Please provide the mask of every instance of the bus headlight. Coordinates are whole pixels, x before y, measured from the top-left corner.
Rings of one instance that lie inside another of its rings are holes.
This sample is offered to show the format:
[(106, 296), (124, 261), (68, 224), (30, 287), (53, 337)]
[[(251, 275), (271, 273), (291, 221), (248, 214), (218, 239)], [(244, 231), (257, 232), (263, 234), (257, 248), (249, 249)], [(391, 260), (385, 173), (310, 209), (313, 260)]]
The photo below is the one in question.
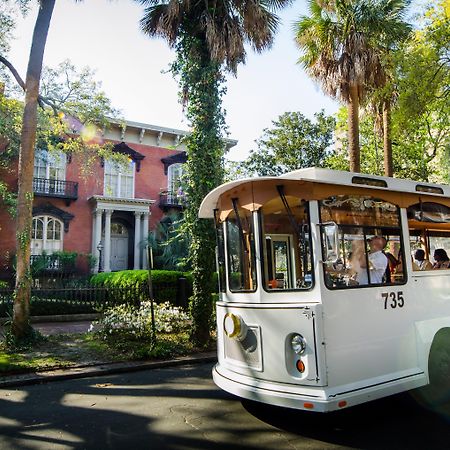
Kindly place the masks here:
[(241, 317), (232, 313), (227, 313), (224, 318), (223, 324), (224, 330), (227, 337), (241, 341), (246, 337), (248, 329), (247, 325), (245, 323)]
[(291, 340), (291, 345), (292, 349), (295, 353), (299, 355), (304, 353), (306, 349), (306, 342), (303, 336), (299, 334), (293, 334)]

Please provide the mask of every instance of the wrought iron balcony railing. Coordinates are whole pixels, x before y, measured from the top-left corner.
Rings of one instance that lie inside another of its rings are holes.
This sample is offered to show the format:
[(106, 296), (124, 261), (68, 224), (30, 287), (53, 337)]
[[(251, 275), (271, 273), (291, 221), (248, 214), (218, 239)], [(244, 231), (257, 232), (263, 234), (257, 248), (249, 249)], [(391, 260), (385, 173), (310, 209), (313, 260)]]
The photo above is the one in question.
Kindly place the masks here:
[(159, 206), (161, 209), (166, 210), (171, 208), (182, 209), (186, 207), (186, 197), (184, 193), (180, 193), (169, 191), (161, 191), (160, 193)]
[(76, 200), (78, 197), (78, 182), (51, 179), (43, 178), (33, 178), (33, 191), (36, 196), (40, 196), (62, 198), (68, 200)]

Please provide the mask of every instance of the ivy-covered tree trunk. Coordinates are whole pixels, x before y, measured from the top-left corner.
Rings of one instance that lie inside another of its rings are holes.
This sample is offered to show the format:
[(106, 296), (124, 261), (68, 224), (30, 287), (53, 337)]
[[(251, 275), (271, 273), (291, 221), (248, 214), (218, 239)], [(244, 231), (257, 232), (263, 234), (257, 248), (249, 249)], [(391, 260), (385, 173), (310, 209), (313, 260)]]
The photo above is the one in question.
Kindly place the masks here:
[(55, 0), (41, 0), (39, 11), (35, 25), (25, 83), (25, 100), (19, 157), (17, 210), (16, 253), (17, 260), (16, 267), (16, 281), (12, 331), (15, 337), (19, 339), (29, 333), (29, 308), (31, 292), (30, 263), (30, 252), (33, 193), (32, 185), (34, 164), (34, 150), (36, 138), (38, 97), (43, 58), (50, 22), (54, 8)]
[(224, 126), (224, 120), (221, 108), (222, 85), (223, 81), (219, 64), (212, 62), (204, 40), (184, 35), (177, 47), (177, 60), (173, 67), (174, 73), (179, 76), (183, 100), (187, 108), (186, 113), (191, 125), (191, 133), (187, 141), (186, 186), (188, 202), (185, 218), (186, 227), (190, 241), (189, 255), (193, 269), (193, 294), (190, 301), (190, 311), (193, 321), (191, 336), (196, 345), (206, 346), (210, 339), (210, 325), (213, 307), (212, 298), (213, 287), (212, 277), (215, 267), (215, 242), (214, 227), (212, 221), (198, 218), (198, 211), (203, 198), (214, 188), (223, 182), (223, 166), (224, 142), (221, 131)]

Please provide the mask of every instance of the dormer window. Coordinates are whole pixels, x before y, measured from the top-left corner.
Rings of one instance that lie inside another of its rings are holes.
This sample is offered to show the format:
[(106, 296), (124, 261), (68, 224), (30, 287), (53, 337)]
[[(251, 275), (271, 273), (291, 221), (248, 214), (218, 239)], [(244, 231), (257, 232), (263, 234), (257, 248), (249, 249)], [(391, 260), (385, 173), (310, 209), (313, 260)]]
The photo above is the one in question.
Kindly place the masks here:
[(104, 195), (108, 197), (123, 198), (134, 198), (135, 162), (130, 160), (128, 165), (126, 166), (117, 163), (113, 161), (106, 160), (104, 166)]

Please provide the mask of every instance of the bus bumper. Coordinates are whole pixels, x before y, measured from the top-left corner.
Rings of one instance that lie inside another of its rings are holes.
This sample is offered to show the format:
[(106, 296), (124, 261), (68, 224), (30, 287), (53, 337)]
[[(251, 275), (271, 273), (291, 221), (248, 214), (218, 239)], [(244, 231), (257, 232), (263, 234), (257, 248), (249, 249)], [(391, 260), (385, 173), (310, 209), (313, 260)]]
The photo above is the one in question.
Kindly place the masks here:
[(373, 400), (395, 394), (424, 385), (424, 374), (422, 373), (404, 380), (397, 380), (385, 383), (383, 387), (379, 386), (369, 386), (354, 392), (348, 392), (338, 393), (334, 390), (313, 387), (288, 385), (260, 380), (235, 373), (216, 363), (212, 371), (213, 379), (216, 385), (226, 391), (239, 397), (276, 406), (316, 412), (329, 412), (343, 409)]

